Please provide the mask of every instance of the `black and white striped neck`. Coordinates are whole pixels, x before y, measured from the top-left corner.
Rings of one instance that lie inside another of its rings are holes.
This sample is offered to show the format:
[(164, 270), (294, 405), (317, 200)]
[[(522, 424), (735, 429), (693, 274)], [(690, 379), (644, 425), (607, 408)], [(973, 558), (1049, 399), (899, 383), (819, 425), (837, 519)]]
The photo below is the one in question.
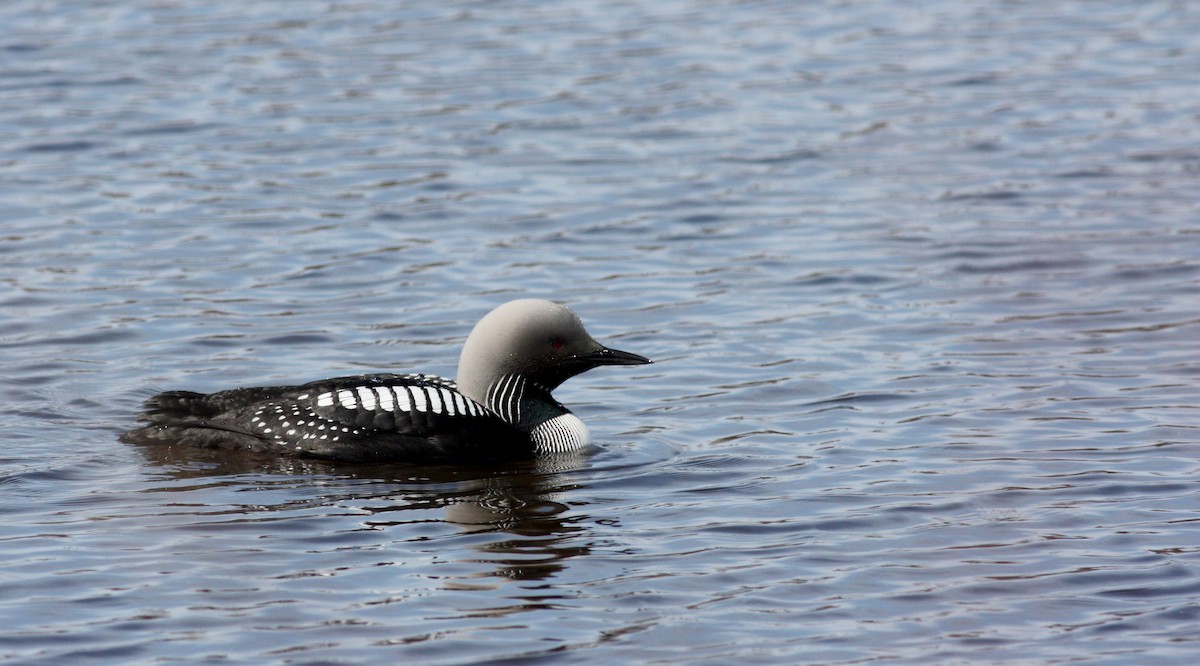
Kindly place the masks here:
[(488, 409), (505, 421), (528, 433), (540, 453), (558, 453), (581, 450), (590, 444), (590, 434), (585, 424), (560, 403), (554, 400), (549, 389), (522, 375), (505, 373), (489, 386), (485, 400)]

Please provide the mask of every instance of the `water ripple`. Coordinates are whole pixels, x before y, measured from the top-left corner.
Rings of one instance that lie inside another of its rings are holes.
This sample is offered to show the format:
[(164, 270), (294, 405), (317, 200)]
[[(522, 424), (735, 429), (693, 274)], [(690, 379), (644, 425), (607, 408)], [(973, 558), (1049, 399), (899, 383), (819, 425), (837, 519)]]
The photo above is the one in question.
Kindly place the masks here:
[[(780, 3), (533, 3), (407, 6), (361, 3), (3, 3), (0, 16), (9, 33), (0, 70), (0, 211), (0, 353), (6, 402), (0, 484), (4, 661), (29, 663), (165, 661), (719, 663), (1190, 663), (1194, 658), (1198, 437), (1196, 127), (1191, 53), (1200, 24), (1170, 4)], [(655, 358), (654, 366), (575, 378), (555, 394), (588, 421), (599, 446), (587, 455), (493, 468), (335, 465), (119, 444), (116, 438), (152, 391), (290, 382), (375, 370), (452, 373), (469, 327), (497, 302), (529, 295), (570, 302), (599, 337)]]

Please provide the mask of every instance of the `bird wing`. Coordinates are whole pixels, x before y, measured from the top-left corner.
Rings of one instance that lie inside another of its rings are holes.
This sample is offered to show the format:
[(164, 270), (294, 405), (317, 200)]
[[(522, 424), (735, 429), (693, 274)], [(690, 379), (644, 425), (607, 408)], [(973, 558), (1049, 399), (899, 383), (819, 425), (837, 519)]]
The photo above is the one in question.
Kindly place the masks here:
[(427, 375), (373, 374), (326, 379), (298, 386), (240, 388), (206, 395), (183, 391), (166, 392), (151, 398), (141, 419), (151, 424), (125, 434), (126, 442), (194, 442), (200, 446), (282, 451), (292, 454), (351, 461), (396, 460), (439, 462), (448, 461), (506, 459), (529, 455), (533, 448), (528, 436), (477, 403), (458, 392), (454, 381)]
[(498, 421), (497, 417), (481, 404), (461, 394), (453, 381), (429, 375), (414, 375), (375, 374), (322, 380), (301, 386), (273, 401), (281, 404), (292, 403), (299, 408), (300, 416), (314, 416), (340, 428), (394, 432), (415, 436), (426, 436), (453, 429), (457, 426), (469, 426)]

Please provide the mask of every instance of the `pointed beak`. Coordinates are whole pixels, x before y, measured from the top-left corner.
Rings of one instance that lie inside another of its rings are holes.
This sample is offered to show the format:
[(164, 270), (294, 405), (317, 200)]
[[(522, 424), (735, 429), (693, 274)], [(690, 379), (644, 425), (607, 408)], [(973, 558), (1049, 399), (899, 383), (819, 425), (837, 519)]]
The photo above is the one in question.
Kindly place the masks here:
[(642, 365), (651, 363), (650, 359), (634, 353), (611, 349), (596, 344), (592, 350), (559, 359), (558, 364), (547, 371), (543, 370), (539, 376), (541, 383), (547, 388), (551, 389), (555, 388), (567, 379), (597, 367), (609, 365)]
[(597, 350), (577, 357), (580, 361), (584, 361), (593, 367), (604, 365), (639, 365), (653, 363), (650, 359), (634, 353), (601, 347)]

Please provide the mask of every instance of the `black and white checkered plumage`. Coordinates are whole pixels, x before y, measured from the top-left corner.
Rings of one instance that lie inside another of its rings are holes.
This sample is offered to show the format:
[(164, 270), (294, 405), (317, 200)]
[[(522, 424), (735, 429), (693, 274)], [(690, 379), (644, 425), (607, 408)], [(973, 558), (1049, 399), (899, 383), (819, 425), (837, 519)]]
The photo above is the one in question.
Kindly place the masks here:
[(208, 394), (172, 390), (150, 398), (140, 419), (148, 424), (123, 435), (124, 440), (136, 443), (165, 443), (350, 461), (481, 462), (529, 457), (535, 454), (578, 450), (588, 444), (587, 426), (551, 397), (551, 391), (567, 378), (599, 365), (630, 365), (650, 362), (642, 356), (605, 348), (591, 338), (573, 313), (551, 302), (526, 300), (512, 302), (494, 310), (475, 327), (464, 348), (459, 370), (460, 385), (452, 380), (424, 374), (376, 374), (333, 378), (295, 386), (240, 388)]

